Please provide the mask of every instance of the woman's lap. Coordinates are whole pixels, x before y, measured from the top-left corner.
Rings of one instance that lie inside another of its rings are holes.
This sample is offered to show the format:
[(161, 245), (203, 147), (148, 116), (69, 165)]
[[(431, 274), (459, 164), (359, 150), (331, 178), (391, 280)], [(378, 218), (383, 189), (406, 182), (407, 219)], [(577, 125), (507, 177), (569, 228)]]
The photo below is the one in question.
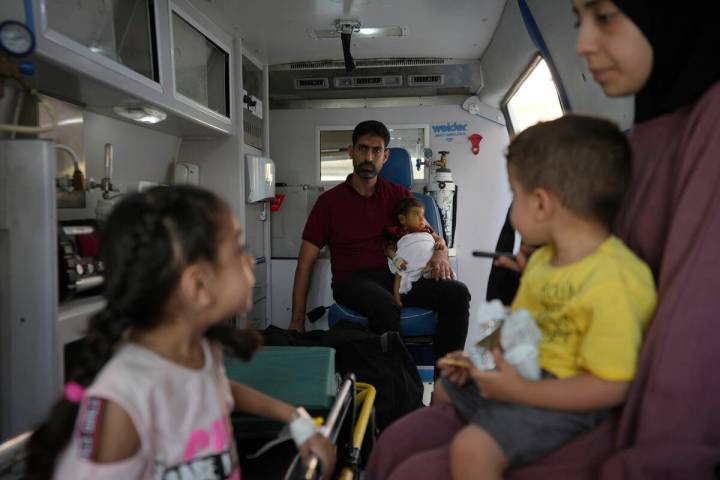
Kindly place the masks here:
[[(385, 430), (378, 441), (370, 457), (365, 473), (365, 480), (377, 480), (393, 478), (423, 478), (417, 476), (422, 472), (428, 478), (443, 478), (443, 476), (432, 477), (440, 474), (440, 470), (449, 474), (449, 445), (456, 433), (465, 426), (451, 405), (441, 405), (443, 406), (423, 408), (403, 417)], [(412, 472), (418, 472), (410, 476), (405, 476)]]

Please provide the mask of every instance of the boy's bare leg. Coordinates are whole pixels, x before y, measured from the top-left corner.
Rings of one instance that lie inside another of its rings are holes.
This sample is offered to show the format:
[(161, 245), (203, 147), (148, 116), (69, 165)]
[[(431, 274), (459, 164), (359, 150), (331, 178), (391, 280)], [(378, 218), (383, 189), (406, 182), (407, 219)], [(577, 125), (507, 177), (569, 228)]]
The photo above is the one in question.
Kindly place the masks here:
[(399, 274), (395, 274), (393, 288), (393, 292), (396, 304), (402, 307), (401, 295), (399, 291), (400, 287), (401, 279), (401, 275)]
[(446, 392), (440, 379), (441, 378), (437, 378), (433, 385), (433, 391), (431, 397), (431, 406), (437, 406), (451, 403), (451, 400)]
[(473, 425), (469, 425), (458, 432), (451, 442), (450, 451), (451, 470), (453, 480), (492, 479), (501, 480), (504, 471), (508, 465), (507, 459), (498, 443), (489, 434), (479, 427)]

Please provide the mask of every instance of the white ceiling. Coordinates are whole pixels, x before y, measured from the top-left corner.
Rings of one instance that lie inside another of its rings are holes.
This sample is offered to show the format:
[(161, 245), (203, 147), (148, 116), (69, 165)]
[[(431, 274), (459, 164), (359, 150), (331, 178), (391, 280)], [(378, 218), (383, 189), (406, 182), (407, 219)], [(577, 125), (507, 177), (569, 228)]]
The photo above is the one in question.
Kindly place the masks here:
[(491, 39), (505, 4), (504, 0), (201, 0), (190, 0), (193, 4), (206, 13), (209, 18), (232, 34), (241, 36), (245, 46), (257, 59), (270, 65), (300, 61), (331, 59), (343, 59), (340, 39), (312, 39), (307, 30), (332, 28), (337, 18), (358, 18), (364, 27), (408, 26), (409, 36), (396, 38), (353, 39), (352, 53), (354, 58), (409, 57), (423, 56), (466, 59), (477, 59), (481, 57)]

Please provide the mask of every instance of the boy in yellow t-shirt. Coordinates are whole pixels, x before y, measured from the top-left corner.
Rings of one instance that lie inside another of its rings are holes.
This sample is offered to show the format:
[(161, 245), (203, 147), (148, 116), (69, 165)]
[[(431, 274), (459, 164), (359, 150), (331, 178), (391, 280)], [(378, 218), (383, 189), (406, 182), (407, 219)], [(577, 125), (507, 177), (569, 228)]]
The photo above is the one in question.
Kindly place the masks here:
[(544, 378), (537, 381), (524, 380), (504, 359), (500, 351), (495, 351), (496, 372), (460, 367), (462, 353), (456, 351), (438, 362), (443, 375), (435, 399), (451, 401), (458, 415), (468, 423), (453, 439), (450, 447), (453, 478), (500, 478), (506, 468), (532, 462), (595, 426), (613, 408), (623, 403), (634, 375), (643, 335), (657, 304), (653, 278), (650, 269), (617, 238), (610, 234), (610, 228), (628, 183), (631, 152), (625, 137), (613, 123), (592, 117), (569, 115), (553, 121), (538, 124), (519, 134), (509, 145), (507, 157), (509, 179), (513, 195), (511, 220), (526, 244), (543, 245), (532, 255), (526, 267), (512, 309), (526, 309), (534, 317), (542, 333), (539, 356)]

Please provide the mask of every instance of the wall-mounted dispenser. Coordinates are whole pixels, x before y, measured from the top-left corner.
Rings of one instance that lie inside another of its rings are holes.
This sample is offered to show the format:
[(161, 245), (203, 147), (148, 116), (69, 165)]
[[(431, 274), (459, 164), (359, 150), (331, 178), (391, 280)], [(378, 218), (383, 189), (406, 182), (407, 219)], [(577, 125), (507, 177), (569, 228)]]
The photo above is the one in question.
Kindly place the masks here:
[(199, 165), (183, 162), (181, 162), (174, 165), (173, 170), (173, 184), (182, 184), (199, 185)]
[(275, 168), (274, 163), (269, 157), (265, 157), (250, 155), (246, 155), (248, 187), (248, 202), (252, 203), (259, 202), (274, 198), (275, 194)]

